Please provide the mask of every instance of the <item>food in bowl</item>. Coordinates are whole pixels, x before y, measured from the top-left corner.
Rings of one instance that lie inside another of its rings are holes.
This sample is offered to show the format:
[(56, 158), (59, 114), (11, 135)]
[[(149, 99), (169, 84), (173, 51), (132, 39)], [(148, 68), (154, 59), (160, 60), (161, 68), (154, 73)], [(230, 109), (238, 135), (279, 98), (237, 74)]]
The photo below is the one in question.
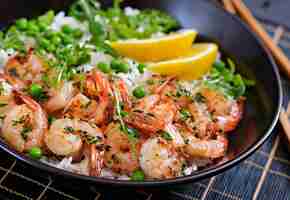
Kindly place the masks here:
[(1, 33), (1, 65), (3, 69), (0, 75), (0, 84), (1, 136), (8, 145), (17, 151), (47, 164), (73, 172), (90, 176), (139, 181), (151, 179), (165, 179), (188, 175), (199, 169), (215, 164), (226, 158), (228, 143), (227, 135), (237, 127), (243, 116), (246, 87), (254, 85), (253, 81), (245, 79), (235, 71), (235, 63), (230, 59), (222, 61), (216, 43), (193, 43), (198, 32), (191, 30), (179, 30), (178, 22), (167, 14), (156, 10), (140, 10), (129, 7), (121, 9), (118, 1), (114, 1), (114, 7), (102, 9), (97, 1), (79, 0), (71, 6), (66, 17), (64, 11), (55, 15), (52, 11), (33, 19), (20, 19)]

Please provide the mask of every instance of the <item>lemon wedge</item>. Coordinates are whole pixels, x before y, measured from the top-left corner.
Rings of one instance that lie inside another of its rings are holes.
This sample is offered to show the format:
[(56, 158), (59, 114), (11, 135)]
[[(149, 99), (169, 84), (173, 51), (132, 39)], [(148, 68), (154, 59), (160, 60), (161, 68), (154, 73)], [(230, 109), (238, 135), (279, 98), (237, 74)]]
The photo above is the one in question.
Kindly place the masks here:
[(191, 46), (196, 37), (197, 32), (193, 30), (187, 30), (185, 31), (168, 35), (156, 38), (145, 39), (141, 40), (127, 40), (121, 41), (111, 42), (111, 47), (119, 53), (120, 55), (134, 59), (140, 62), (156, 62), (175, 58), (185, 54)]
[(181, 79), (188, 80), (192, 80), (201, 78), (205, 74), (210, 70), (217, 57), (218, 51), (218, 45), (211, 43), (201, 43), (199, 44), (194, 44), (191, 49), (187, 51), (184, 55), (176, 59), (173, 59), (166, 61), (152, 63), (148, 65), (147, 70), (164, 75), (174, 75)]

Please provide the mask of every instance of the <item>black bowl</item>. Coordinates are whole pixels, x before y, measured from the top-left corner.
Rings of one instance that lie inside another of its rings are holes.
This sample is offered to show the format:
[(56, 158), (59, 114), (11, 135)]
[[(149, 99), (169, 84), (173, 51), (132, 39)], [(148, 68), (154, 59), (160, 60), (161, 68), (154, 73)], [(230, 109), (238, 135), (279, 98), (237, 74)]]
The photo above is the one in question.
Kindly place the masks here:
[[(23, 161), (33, 166), (54, 174), (58, 174), (62, 177), (71, 178), (97, 184), (116, 186), (147, 187), (160, 186), (166, 186), (192, 182), (213, 176), (226, 170), (234, 166), (255, 152), (269, 137), (274, 127), (277, 122), (282, 100), (282, 93), (280, 79), (278, 71), (272, 57), (257, 37), (237, 18), (227, 13), (216, 5), (204, 0), (137, 0), (133, 1), (125, 1), (124, 4), (139, 8), (154, 8), (166, 11), (179, 20), (182, 28), (193, 28), (199, 31), (201, 37), (197, 40), (204, 41), (206, 37), (219, 43), (225, 53), (235, 59), (239, 63), (238, 70), (241, 74), (256, 80), (256, 86), (249, 90), (247, 96), (247, 100), (244, 117), (239, 126), (230, 136), (229, 160), (215, 166), (210, 167), (197, 172), (191, 175), (173, 179), (138, 182), (114, 180), (84, 176), (72, 173), (52, 167), (31, 159), (14, 151), (2, 141), (0, 143), (1, 148)], [(7, 24), (14, 19), (21, 16), (28, 16), (30, 17), (45, 11), (49, 8), (60, 9), (64, 9), (71, 1), (64, 1), (50, 0), (45, 1), (29, 0), (25, 1), (19, 0), (2, 0), (0, 10), (1, 14), (0, 19), (2, 24)], [(105, 0), (105, 5), (109, 6), (111, 2)]]

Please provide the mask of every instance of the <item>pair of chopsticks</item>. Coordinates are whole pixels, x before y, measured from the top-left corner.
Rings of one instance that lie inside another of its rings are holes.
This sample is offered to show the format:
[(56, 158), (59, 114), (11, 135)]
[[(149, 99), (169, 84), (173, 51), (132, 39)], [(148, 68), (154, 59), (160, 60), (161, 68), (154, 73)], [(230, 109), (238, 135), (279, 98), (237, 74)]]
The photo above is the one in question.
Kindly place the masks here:
[(250, 11), (243, 2), (242, 0), (222, 0), (224, 6), (227, 11), (233, 14), (237, 14), (238, 13), (241, 17), (260, 38), (264, 43), (270, 51), (275, 58), (280, 68), (283, 72), (285, 72), (289, 79), (290, 79), (290, 62), (288, 58), (281, 49), (282, 48), (279, 48), (275, 42), (268, 34), (264, 29), (261, 24), (257, 21)]
[[(270, 51), (276, 60), (280, 68), (288, 77), (290, 80), (290, 62), (288, 58), (281, 49), (277, 45), (283, 33), (283, 28), (278, 28), (273, 39), (271, 38), (259, 22), (255, 18), (247, 7), (242, 0), (222, 0), (225, 9), (230, 13), (235, 14), (239, 14), (240, 16), (259, 37)], [(289, 120), (290, 114), (290, 103), (289, 101), (288, 106), (286, 111), (282, 108), (279, 119), (288, 140), (290, 143), (290, 124)]]

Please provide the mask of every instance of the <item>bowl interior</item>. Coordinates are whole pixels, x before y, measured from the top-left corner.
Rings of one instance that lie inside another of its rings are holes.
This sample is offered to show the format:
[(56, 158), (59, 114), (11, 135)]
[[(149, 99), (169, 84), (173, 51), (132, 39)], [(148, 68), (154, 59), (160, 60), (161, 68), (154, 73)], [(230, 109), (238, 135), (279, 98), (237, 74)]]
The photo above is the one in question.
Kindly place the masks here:
[[(244, 116), (238, 128), (230, 134), (230, 150), (229, 148), (230, 161), (218, 166), (213, 166), (188, 177), (176, 179), (170, 182), (172, 183), (197, 180), (217, 173), (231, 166), (247, 156), (262, 144), (269, 135), (273, 127), (277, 120), (277, 114), (281, 105), (281, 90), (279, 78), (276, 67), (271, 58), (259, 42), (239, 20), (223, 11), (208, 1), (200, 0), (145, 0), (128, 1), (123, 4), (143, 9), (146, 8), (155, 8), (166, 11), (178, 20), (183, 28), (192, 28), (197, 30), (200, 34), (197, 40), (204, 41), (206, 37), (220, 44), (222, 51), (239, 63), (237, 67), (238, 72), (256, 81), (256, 86), (248, 90)], [(2, 13), (0, 17), (0, 24), (4, 25), (16, 18), (22, 16), (31, 16), (39, 14), (50, 8), (59, 9), (65, 8), (72, 1), (59, 1), (55, 0), (47, 1), (27, 0), (23, 7), (24, 1), (12, 0), (2, 0), (0, 11)], [(34, 165), (51, 171), (50, 168), (24, 157), (18, 155), (17, 157)], [(11, 149), (5, 145), (0, 145), (11, 153)], [(106, 5), (110, 5), (111, 1), (103, 1)], [(73, 175), (77, 177), (82, 177), (84, 176)], [(127, 186), (132, 183), (126, 183)], [(159, 184), (163, 182), (158, 181)], [(66, 173), (71, 176), (72, 174)]]

